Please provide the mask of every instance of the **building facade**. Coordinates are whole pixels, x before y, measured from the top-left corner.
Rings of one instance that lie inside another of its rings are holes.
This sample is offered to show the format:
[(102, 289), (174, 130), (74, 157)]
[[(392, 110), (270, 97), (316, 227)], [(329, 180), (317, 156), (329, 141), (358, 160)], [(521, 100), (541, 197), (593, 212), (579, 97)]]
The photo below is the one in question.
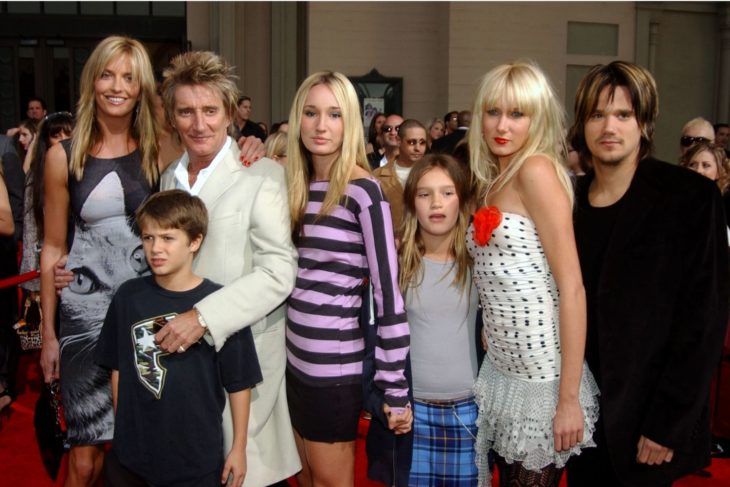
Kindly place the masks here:
[(187, 49), (215, 50), (235, 65), (241, 91), (254, 99), (253, 119), (270, 123), (286, 119), (298, 83), (311, 72), (330, 68), (356, 78), (375, 69), (384, 76), (402, 79), (401, 114), (426, 122), (449, 111), (470, 108), (478, 79), (495, 65), (521, 58), (533, 59), (547, 72), (571, 119), (574, 95), (579, 80), (592, 65), (618, 59), (633, 61), (649, 68), (657, 79), (660, 96), (660, 114), (656, 135), (656, 154), (675, 163), (679, 153), (679, 134), (683, 123), (699, 115), (711, 121), (727, 121), (730, 117), (730, 4), (723, 2), (103, 2), (0, 2), (0, 87), (0, 122), (4, 128), (24, 114), (24, 100), (31, 90), (48, 99), (52, 109), (70, 109), (75, 99), (74, 86), (85, 56), (100, 38), (113, 33), (125, 33), (144, 40), (159, 71), (174, 53)]

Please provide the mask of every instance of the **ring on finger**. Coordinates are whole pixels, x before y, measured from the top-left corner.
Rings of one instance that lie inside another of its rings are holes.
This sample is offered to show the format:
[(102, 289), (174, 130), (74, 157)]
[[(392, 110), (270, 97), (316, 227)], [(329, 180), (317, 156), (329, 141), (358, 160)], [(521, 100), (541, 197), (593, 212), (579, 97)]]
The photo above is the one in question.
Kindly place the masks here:
[(186, 349), (181, 345), (180, 347), (179, 345), (178, 352), (181, 353), (185, 352)]

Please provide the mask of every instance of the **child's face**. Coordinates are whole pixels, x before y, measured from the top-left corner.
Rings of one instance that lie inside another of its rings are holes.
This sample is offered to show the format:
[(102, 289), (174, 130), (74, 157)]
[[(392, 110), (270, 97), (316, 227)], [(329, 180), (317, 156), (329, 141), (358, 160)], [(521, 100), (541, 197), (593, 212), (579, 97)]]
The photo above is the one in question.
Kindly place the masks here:
[(199, 248), (202, 241), (202, 235), (191, 241), (185, 232), (179, 229), (161, 228), (155, 221), (145, 221), (141, 230), (142, 239), (145, 256), (154, 275), (160, 277), (170, 277), (191, 271), (194, 254)]
[(415, 207), (420, 230), (423, 237), (429, 236), (436, 237), (448, 236), (456, 224), (459, 212), (459, 198), (453, 181), (447, 173), (440, 167), (435, 167), (424, 174), (418, 181), (416, 194)]

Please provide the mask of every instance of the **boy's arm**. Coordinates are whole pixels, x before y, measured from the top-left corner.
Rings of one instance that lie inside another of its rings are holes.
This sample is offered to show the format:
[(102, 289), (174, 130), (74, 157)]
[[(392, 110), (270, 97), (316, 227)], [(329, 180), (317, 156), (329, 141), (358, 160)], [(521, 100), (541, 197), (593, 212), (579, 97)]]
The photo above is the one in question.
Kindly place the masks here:
[(231, 450), (226, 459), (221, 479), (221, 483), (225, 483), (230, 475), (228, 474), (233, 474), (233, 479), (232, 486), (237, 487), (242, 485), (247, 471), (246, 456), (246, 450), (250, 405), (251, 389), (245, 389), (237, 392), (229, 393), (230, 408), (232, 417), (233, 427), (233, 442)]
[(111, 379), (112, 397), (113, 405), (113, 409), (116, 416), (117, 409), (118, 395), (119, 372), (117, 369), (112, 370)]

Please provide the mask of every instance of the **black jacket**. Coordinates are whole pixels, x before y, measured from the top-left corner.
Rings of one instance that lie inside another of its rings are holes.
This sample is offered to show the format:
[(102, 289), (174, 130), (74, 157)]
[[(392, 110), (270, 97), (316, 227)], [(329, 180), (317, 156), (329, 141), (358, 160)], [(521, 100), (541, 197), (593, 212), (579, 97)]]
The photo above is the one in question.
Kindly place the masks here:
[[(595, 326), (598, 332), (598, 360), (589, 355), (585, 358), (593, 370), (600, 361), (600, 403), (607, 448), (614, 470), (624, 484), (641, 487), (668, 483), (709, 464), (709, 391), (711, 378), (718, 364), (727, 321), (728, 287), (728, 245), (722, 199), (716, 185), (708, 179), (685, 169), (652, 159), (640, 161), (629, 188), (623, 199), (606, 250), (595, 296)], [(674, 450), (674, 460), (661, 466), (638, 465), (635, 460), (640, 434)], [(594, 174), (590, 173), (578, 180), (576, 192), (578, 217)], [(575, 231), (579, 254), (583, 260), (585, 251), (584, 232), (577, 217)], [(586, 283), (592, 277), (585, 275), (586, 264), (581, 262)]]

